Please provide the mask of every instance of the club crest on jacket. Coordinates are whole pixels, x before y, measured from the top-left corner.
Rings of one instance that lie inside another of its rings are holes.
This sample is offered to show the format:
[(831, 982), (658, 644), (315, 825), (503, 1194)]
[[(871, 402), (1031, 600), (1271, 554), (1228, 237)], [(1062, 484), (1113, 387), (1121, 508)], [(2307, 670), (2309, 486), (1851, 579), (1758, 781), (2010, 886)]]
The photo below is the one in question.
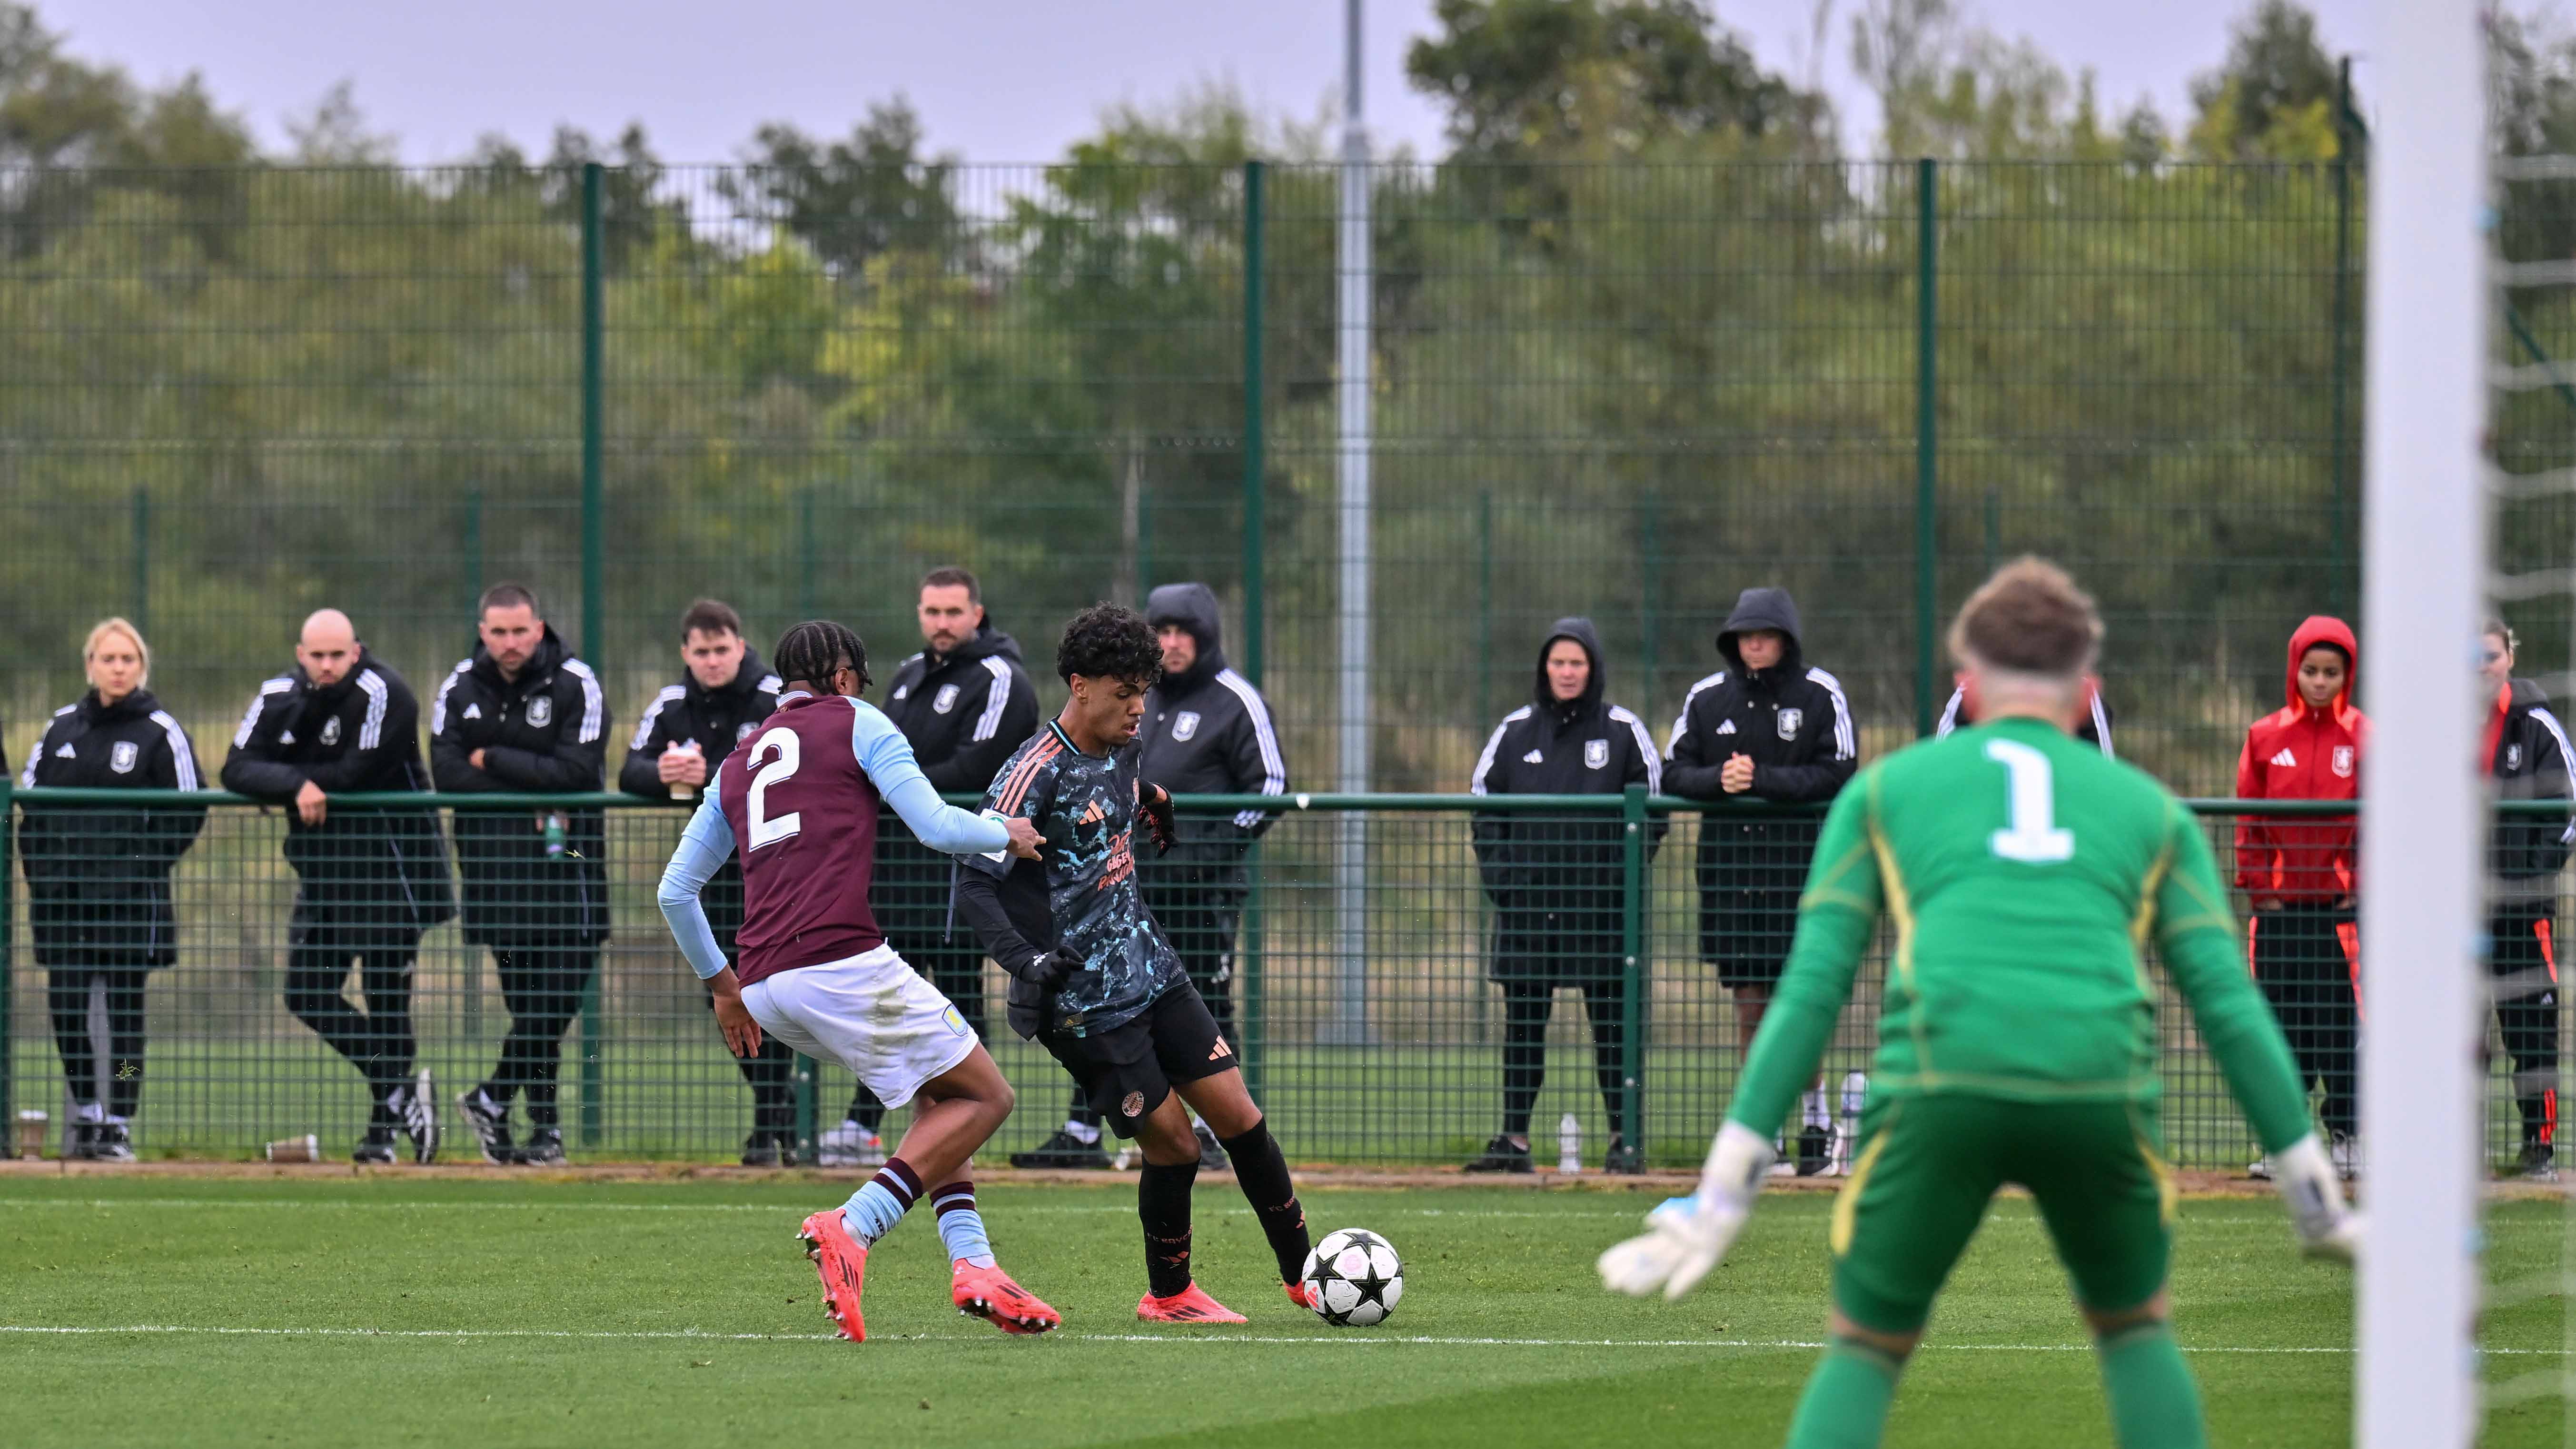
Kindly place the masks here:
[(136, 743), (129, 741), (120, 741), (113, 744), (110, 760), (111, 771), (118, 773), (131, 773), (138, 763), (139, 749)]
[(551, 722), (553, 704), (550, 695), (538, 694), (530, 698), (526, 712), (526, 721), (532, 727), (545, 729)]
[(1170, 737), (1176, 741), (1185, 742), (1193, 738), (1202, 718), (1198, 712), (1185, 710), (1175, 715)]
[(960, 689), (958, 685), (952, 683), (942, 685), (935, 694), (932, 703), (932, 707), (935, 713), (944, 714), (951, 712), (959, 697)]
[(1779, 737), (1784, 740), (1795, 740), (1803, 724), (1804, 712), (1802, 707), (1781, 707), (1776, 714), (1776, 726)]
[(324, 747), (336, 745), (340, 739), (342, 727), (340, 718), (336, 715), (326, 717), (319, 734), (319, 741)]
[(2353, 774), (2355, 766), (2355, 749), (2349, 745), (2338, 745), (2333, 748), (2330, 764), (2333, 772), (2338, 778), (2350, 778)]
[(1584, 759), (1587, 769), (1605, 769), (1609, 761), (1609, 752), (1607, 738), (1587, 740), (1584, 746)]

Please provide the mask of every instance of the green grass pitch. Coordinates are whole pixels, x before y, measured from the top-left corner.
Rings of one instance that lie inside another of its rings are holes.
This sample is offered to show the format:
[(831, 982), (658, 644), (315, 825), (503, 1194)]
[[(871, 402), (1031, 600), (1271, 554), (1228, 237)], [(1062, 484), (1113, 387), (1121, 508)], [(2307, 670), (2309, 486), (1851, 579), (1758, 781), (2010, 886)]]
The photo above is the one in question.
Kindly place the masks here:
[[(1599, 1291), (1590, 1258), (1637, 1224), (1643, 1193), (1315, 1189), (1305, 1199), (1315, 1230), (1364, 1225), (1388, 1235), (1407, 1260), (1407, 1297), (1383, 1328), (1337, 1331), (1285, 1303), (1254, 1224), (1227, 1179), (1203, 1181), (1198, 1197), (1200, 1282), (1253, 1320), (1241, 1328), (1145, 1327), (1131, 1317), (1142, 1276), (1129, 1177), (1091, 1187), (991, 1187), (983, 1204), (1005, 1264), (1067, 1316), (1056, 1336), (1014, 1340), (953, 1313), (933, 1226), (920, 1214), (870, 1257), (867, 1345), (833, 1340), (791, 1232), (802, 1213), (839, 1201), (846, 1183), (443, 1181), (427, 1174), (340, 1180), (0, 1176), (0, 1441), (15, 1446), (443, 1446), (896, 1443), (921, 1446), (1192, 1445), (1777, 1445), (1813, 1355), (1823, 1309), (1825, 1196), (1774, 1194), (1720, 1273), (1682, 1305), (1627, 1302)], [(2178, 1327), (2208, 1399), (2214, 1444), (2289, 1449), (2349, 1442), (2350, 1277), (2295, 1258), (2280, 1210), (2267, 1199), (2187, 1202), (2177, 1270)], [(2029, 1204), (2004, 1200), (1960, 1271), (1900, 1394), (1888, 1444), (1919, 1449), (2058, 1449), (2109, 1442), (2094, 1367)], [(2560, 1301), (2540, 1296), (2492, 1312), (2484, 1330), (2493, 1380), (2554, 1371), (2564, 1363)], [(2524, 1201), (2490, 1211), (2489, 1265), (2499, 1283), (2554, 1275), (2565, 1226), (2556, 1205)], [(2564, 1407), (2551, 1395), (2498, 1407), (2484, 1442), (2493, 1449), (2561, 1444)]]

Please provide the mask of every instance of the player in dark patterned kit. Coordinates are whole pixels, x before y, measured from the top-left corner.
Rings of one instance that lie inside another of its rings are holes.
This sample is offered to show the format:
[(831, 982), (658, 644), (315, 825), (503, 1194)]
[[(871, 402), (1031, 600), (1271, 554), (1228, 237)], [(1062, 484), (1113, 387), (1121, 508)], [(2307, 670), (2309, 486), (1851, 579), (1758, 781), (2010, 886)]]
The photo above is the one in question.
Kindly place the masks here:
[(1007, 1017), (1014, 1031), (1047, 1047), (1118, 1136), (1138, 1141), (1145, 1157), (1138, 1188), (1150, 1288), (1137, 1307), (1141, 1320), (1244, 1323), (1191, 1281), (1191, 1194), (1201, 1161), (1188, 1110), (1194, 1110), (1216, 1131), (1275, 1256), (1290, 1301), (1311, 1308), (1299, 1277), (1309, 1246), (1306, 1224), (1284, 1157), (1243, 1083), (1234, 1053), (1143, 900), (1136, 880), (1135, 831), (1143, 822), (1160, 849), (1171, 845), (1171, 798), (1139, 776), (1135, 743), (1146, 693), (1161, 674), (1159, 642), (1141, 615), (1100, 603), (1076, 616), (1063, 635), (1057, 663), (1071, 696), (1060, 715), (1011, 756), (985, 797), (987, 814), (1033, 825), (1044, 846), (1035, 858), (1014, 859), (1004, 851), (964, 857), (955, 899), (992, 958), (1011, 974)]
[[(1041, 841), (1028, 825), (985, 820), (941, 803), (893, 722), (858, 698), (869, 684), (864, 644), (842, 625), (815, 620), (792, 628), (778, 643), (779, 708), (721, 764), (663, 877), (658, 899), (680, 947), (709, 991), (728, 1047), (741, 1056), (759, 1052), (764, 1030), (800, 1052), (840, 1062), (890, 1106), (920, 1102), (897, 1154), (841, 1209), (811, 1214), (800, 1228), (842, 1337), (862, 1342), (861, 1296), (866, 1252), (924, 1195), (933, 1202), (952, 1265), (952, 1302), (1010, 1333), (1040, 1333), (1059, 1325), (1058, 1315), (998, 1269), (965, 1173), (970, 1157), (1006, 1119), (1015, 1099), (998, 1067), (947, 999), (888, 945), (868, 903), (880, 810), (887, 805), (934, 850), (1034, 855)], [(742, 858), (743, 919), (736, 937), (739, 969), (725, 960), (699, 898), (709, 882), (737, 852)]]

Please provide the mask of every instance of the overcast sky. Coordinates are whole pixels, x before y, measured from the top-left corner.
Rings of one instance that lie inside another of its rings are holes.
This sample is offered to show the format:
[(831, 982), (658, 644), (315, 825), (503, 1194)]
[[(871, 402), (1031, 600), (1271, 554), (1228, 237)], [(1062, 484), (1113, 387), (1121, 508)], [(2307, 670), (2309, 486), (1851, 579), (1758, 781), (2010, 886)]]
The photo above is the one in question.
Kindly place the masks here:
[[(728, 160), (761, 121), (785, 119), (817, 133), (842, 134), (871, 101), (902, 91), (922, 114), (932, 147), (980, 161), (1052, 161), (1089, 129), (1105, 103), (1162, 103), (1200, 81), (1231, 81), (1258, 107), (1312, 119), (1337, 96), (1342, 65), (1340, 0), (589, 0), (444, 0), (420, 6), (313, 0), (37, 0), (42, 15), (84, 59), (115, 62), (153, 85), (199, 71), (221, 103), (248, 115), (265, 145), (283, 150), (285, 118), (306, 113), (337, 81), (350, 80), (373, 130), (393, 133), (407, 161), (454, 160), (494, 129), (538, 152), (561, 121), (605, 135), (641, 119), (659, 155), (671, 161)], [(2178, 119), (2190, 77), (2224, 55), (2229, 24), (2252, 0), (1962, 0), (1972, 17), (2005, 36), (2026, 36), (2071, 70), (2091, 66), (2112, 112), (2145, 94)], [(1876, 133), (1875, 108), (1848, 71), (1850, 17), (1862, 0), (1837, 0), (1823, 65), (1813, 65), (1809, 0), (1718, 4), (1720, 20), (1746, 34), (1765, 63), (1802, 82), (1815, 74), (1834, 94), (1852, 150)], [(1441, 151), (1439, 112), (1402, 81), (1403, 48), (1430, 25), (1431, 0), (1369, 0), (1365, 101), (1380, 150), (1405, 142), (1427, 157)], [(2368, 56), (2371, 0), (2313, 0), (2328, 48)]]

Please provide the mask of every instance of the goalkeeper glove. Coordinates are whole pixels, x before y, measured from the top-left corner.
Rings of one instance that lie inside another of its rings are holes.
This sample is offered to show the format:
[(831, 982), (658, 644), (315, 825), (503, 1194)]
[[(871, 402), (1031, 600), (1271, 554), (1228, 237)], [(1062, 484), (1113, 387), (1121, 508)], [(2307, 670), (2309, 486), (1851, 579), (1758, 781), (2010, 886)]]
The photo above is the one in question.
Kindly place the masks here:
[(1722, 1127), (1714, 1143), (1698, 1190), (1692, 1197), (1668, 1199), (1647, 1216), (1648, 1233), (1615, 1245), (1600, 1256), (1597, 1265), (1606, 1289), (1642, 1297), (1660, 1288), (1668, 1301), (1680, 1299), (1718, 1264), (1742, 1229), (1775, 1154), (1770, 1140), (1731, 1120)]
[(2288, 1206), (2305, 1254), (2348, 1264), (2355, 1262), (2362, 1234), (2362, 1217), (2346, 1206), (2338, 1176), (2326, 1150), (2313, 1131), (2291, 1145), (2272, 1154), (2275, 1186)]

